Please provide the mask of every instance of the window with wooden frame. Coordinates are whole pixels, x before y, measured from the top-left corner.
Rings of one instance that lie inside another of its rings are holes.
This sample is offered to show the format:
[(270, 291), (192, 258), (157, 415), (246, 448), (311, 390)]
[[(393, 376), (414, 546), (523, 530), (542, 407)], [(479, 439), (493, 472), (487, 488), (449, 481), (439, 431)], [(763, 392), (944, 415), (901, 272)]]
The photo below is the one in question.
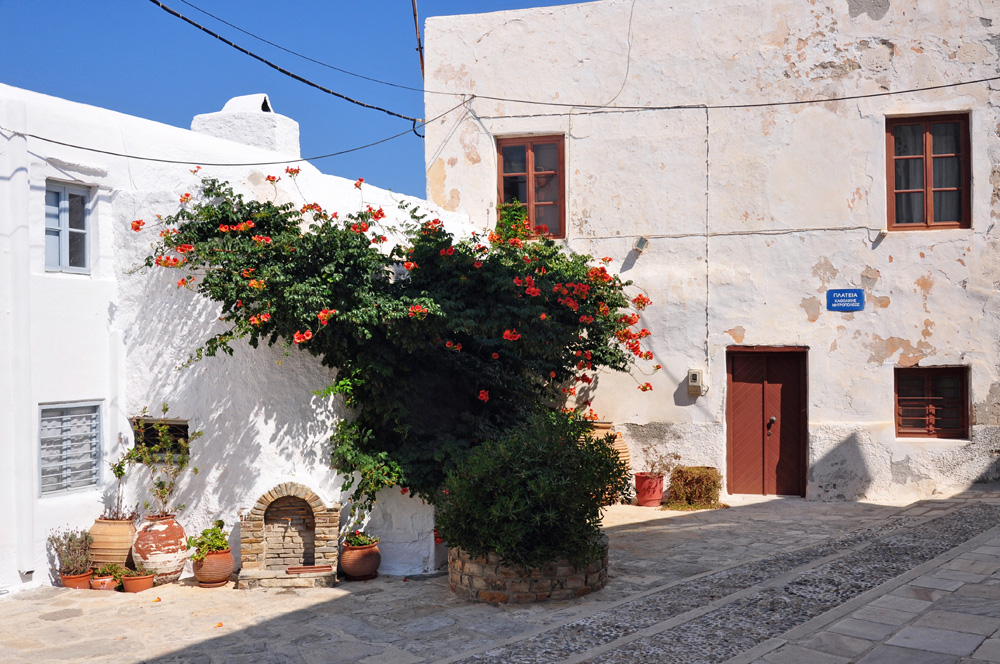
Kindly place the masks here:
[(968, 367), (937, 367), (933, 368), (895, 368), (895, 408), (896, 434), (900, 437), (953, 438), (963, 439), (969, 437)]
[(893, 230), (921, 230), (943, 228), (971, 228), (971, 172), (969, 116), (964, 114), (954, 114), (886, 119), (888, 229)]
[(498, 200), (502, 203), (518, 203), (526, 207), (529, 223), (534, 230), (544, 227), (543, 232), (550, 237), (557, 238), (565, 237), (563, 180), (564, 174), (564, 137), (559, 135), (498, 139)]

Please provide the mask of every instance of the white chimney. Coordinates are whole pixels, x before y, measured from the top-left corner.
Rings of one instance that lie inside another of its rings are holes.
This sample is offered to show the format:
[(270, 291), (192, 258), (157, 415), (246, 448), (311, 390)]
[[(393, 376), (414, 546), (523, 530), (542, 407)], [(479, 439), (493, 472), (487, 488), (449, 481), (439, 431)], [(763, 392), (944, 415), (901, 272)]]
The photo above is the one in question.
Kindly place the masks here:
[(231, 98), (220, 112), (196, 115), (192, 120), (191, 130), (228, 140), (265, 149), (296, 158), (300, 157), (299, 132), (298, 123), (287, 117), (275, 113), (266, 94), (254, 94)]

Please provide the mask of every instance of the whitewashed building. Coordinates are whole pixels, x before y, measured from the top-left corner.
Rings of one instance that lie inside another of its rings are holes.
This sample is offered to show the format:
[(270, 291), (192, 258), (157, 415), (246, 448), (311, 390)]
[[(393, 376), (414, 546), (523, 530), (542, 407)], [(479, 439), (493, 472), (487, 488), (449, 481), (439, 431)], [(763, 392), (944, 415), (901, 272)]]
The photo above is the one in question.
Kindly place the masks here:
[[(622, 277), (633, 280), (655, 303), (642, 316), (662, 371), (650, 376), (602, 375), (590, 397), (599, 416), (616, 423), (640, 463), (646, 447), (677, 451), (685, 463), (719, 467), (731, 493), (801, 494), (811, 499), (908, 499), (1000, 478), (1000, 228), (1000, 95), (997, 68), (1000, 45), (1000, 6), (995, 2), (864, 0), (812, 3), (763, 0), (604, 0), (582, 4), (430, 19), (426, 22), (426, 117), (434, 117), (465, 95), (465, 113), (443, 118), (426, 128), (427, 198), (448, 210), (467, 213), (482, 227), (494, 223), (498, 199), (528, 202), (531, 218), (576, 251), (612, 257)], [(655, 389), (644, 394), (635, 388), (648, 380)]]
[[(176, 285), (169, 273), (129, 273), (156, 240), (155, 215), (175, 212), (184, 193), (196, 194), (203, 174), (231, 181), (239, 193), (284, 202), (318, 202), (329, 211), (351, 212), (370, 203), (401, 219), (400, 200), (439, 214), (431, 205), (346, 179), (325, 175), (299, 158), (298, 124), (274, 112), (265, 94), (232, 99), (221, 112), (195, 117), (193, 132), (0, 84), (0, 413), (0, 589), (17, 590), (55, 580), (44, 541), (52, 528), (88, 528), (104, 508), (115, 485), (108, 466), (132, 440), (128, 418), (168, 401), (171, 416), (205, 432), (192, 446), (192, 463), (200, 473), (185, 473), (177, 500), (187, 505), (177, 518), (191, 535), (221, 517), (234, 531), (230, 541), (239, 552), (239, 520), (261, 496), (283, 482), (309, 487), (328, 506), (344, 503), (341, 478), (329, 467), (330, 426), (343, 414), (334, 400), (318, 399), (312, 392), (329, 384), (331, 373), (305, 352), (238, 347), (234, 357), (210, 358), (180, 372), (176, 368), (211, 331), (218, 314), (215, 305)], [(390, 489), (380, 501), (370, 528), (382, 537), (383, 572), (413, 574), (435, 569), (443, 552), (434, 544), (431, 508)], [(126, 505), (146, 499), (141, 467), (128, 476)], [(453, 231), (463, 227), (461, 215), (439, 213)], [(302, 168), (294, 182), (283, 173), (286, 164)], [(145, 218), (148, 228), (135, 234), (130, 222)], [(264, 179), (270, 174), (285, 177), (274, 186)], [(211, 164), (262, 164), (267, 166), (212, 166)], [(148, 161), (139, 156), (179, 162)]]

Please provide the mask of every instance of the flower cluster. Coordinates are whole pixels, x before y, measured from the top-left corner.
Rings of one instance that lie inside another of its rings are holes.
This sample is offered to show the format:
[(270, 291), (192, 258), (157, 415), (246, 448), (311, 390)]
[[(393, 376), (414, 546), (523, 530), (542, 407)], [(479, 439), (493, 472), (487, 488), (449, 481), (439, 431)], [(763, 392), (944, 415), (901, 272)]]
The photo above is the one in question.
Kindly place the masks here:
[(252, 325), (257, 326), (261, 324), (270, 320), (271, 316), (269, 313), (262, 313), (262, 314), (250, 316), (249, 321)]
[(430, 312), (420, 304), (409, 306), (409, 317), (413, 317), (424, 318)]
[(336, 309), (330, 310), (332, 309), (325, 308), (316, 315), (322, 325), (327, 325), (329, 320), (337, 311)]
[(263, 290), (266, 286), (265, 281), (256, 279), (251, 279), (247, 285), (250, 288), (258, 290)]
[(144, 220), (135, 220), (131, 222), (131, 229), (136, 232), (140, 232), (145, 224)]
[(489, 392), (486, 390), (480, 390), (478, 397), (479, 400), (484, 402), (484, 403), (489, 401)]
[(285, 171), (287, 175), (294, 178), (301, 172), (301, 168), (286, 167)]
[(295, 344), (299, 344), (309, 340), (313, 337), (313, 333), (308, 329), (303, 333), (297, 330), (293, 336), (293, 340)]
[(192, 197), (190, 193), (184, 193), (179, 199), (181, 204), (186, 204), (190, 201)]
[(503, 339), (511, 341), (515, 341), (520, 339), (521, 335), (515, 330), (507, 329), (503, 334)]
[(274, 184), (279, 181), (280, 181), (281, 178), (273, 175), (269, 175), (265, 178), (267, 182)]
[(358, 179), (355, 183), (355, 188), (359, 189), (359, 191), (364, 183), (364, 179), (363, 177)]
[(268, 245), (272, 243), (272, 238), (267, 236), (255, 235), (251, 237), (253, 241), (258, 244)]
[(162, 267), (167, 267), (172, 268), (177, 267), (185, 263), (186, 261), (177, 257), (157, 256), (154, 261), (155, 265)]

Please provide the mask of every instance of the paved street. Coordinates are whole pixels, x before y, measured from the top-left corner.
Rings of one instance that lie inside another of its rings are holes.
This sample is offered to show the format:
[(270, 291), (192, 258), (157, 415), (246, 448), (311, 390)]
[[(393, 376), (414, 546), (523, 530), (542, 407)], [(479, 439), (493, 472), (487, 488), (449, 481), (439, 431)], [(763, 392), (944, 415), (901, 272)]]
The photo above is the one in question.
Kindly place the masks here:
[(408, 664), (422, 662), (683, 662), (780, 663), (1000, 661), (1000, 579), (1000, 486), (986, 485), (957, 496), (905, 506), (858, 503), (813, 503), (789, 498), (736, 498), (730, 509), (682, 514), (629, 506), (611, 507), (604, 521), (611, 543), (611, 579), (606, 589), (580, 599), (527, 606), (483, 606), (455, 600), (443, 575), (419, 578), (388, 577), (326, 589), (235, 591), (174, 584), (135, 595), (47, 588), (0, 598), (0, 662), (310, 663)]

